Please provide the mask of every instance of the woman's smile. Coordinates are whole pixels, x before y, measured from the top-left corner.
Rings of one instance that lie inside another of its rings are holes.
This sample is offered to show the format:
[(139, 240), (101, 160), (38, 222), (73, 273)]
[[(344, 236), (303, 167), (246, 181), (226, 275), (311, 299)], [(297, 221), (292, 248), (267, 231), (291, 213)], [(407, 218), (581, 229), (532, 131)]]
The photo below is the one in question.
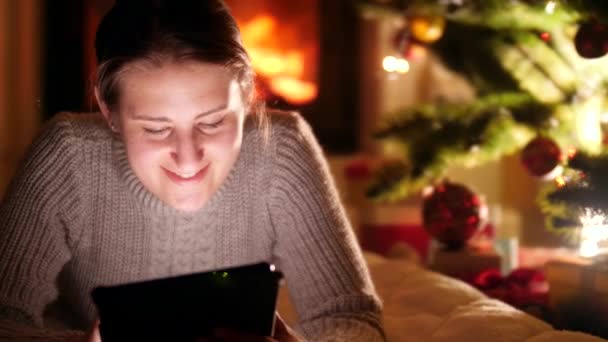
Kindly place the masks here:
[(182, 185), (196, 183), (202, 181), (205, 177), (206, 174), (209, 167), (209, 163), (206, 166), (197, 171), (188, 173), (174, 172), (170, 170), (163, 167), (162, 169), (164, 170), (170, 180), (171, 179), (175, 183)]

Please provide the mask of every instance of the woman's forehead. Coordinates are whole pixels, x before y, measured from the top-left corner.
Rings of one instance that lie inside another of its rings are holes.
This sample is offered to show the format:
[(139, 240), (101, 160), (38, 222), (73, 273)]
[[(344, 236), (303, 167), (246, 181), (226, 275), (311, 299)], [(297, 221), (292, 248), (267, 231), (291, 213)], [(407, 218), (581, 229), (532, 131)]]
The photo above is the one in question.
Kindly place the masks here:
[(174, 61), (170, 60), (159, 63), (158, 62), (140, 61), (131, 63), (125, 67), (121, 73), (121, 82), (129, 85), (140, 86), (147, 81), (153, 81), (160, 83), (169, 85), (188, 82), (211, 86), (222, 83), (229, 84), (231, 80), (236, 78), (233, 72), (227, 67), (215, 64), (187, 60), (185, 61)]
[(178, 96), (191, 96), (222, 95), (227, 93), (231, 84), (236, 78), (224, 67), (210, 64), (196, 63), (180, 64), (172, 63), (154, 67), (136, 67), (125, 71), (121, 76), (119, 83), (119, 87), (121, 96), (131, 96), (136, 95), (157, 97)]
[(207, 64), (194, 64), (186, 65), (176, 64), (153, 68), (137, 68), (126, 74), (121, 81), (121, 93), (119, 101), (121, 112), (131, 113), (131, 115), (150, 114), (163, 114), (177, 112), (200, 113), (213, 108), (225, 107), (227, 109), (237, 109), (243, 105), (240, 86), (236, 79), (224, 67)]

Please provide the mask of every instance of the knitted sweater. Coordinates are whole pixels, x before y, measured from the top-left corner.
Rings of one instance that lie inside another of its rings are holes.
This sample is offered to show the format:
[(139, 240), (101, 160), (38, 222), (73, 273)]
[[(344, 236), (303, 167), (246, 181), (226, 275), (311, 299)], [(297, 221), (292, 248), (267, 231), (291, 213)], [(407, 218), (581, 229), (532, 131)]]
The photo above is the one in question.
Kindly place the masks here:
[(380, 319), (380, 304), (361, 253), (341, 205), (322, 152), (308, 124), (297, 114), (269, 114), (270, 130), (266, 140), (254, 120), (246, 120), (242, 149), (228, 177), (204, 207), (192, 213), (177, 210), (162, 202), (142, 185), (129, 166), (124, 145), (107, 127), (99, 114), (74, 114), (62, 113), (49, 123), (31, 147), (21, 168), (12, 182), (0, 207), (0, 319), (0, 334), (27, 337), (60, 336), (64, 333), (43, 328), (43, 316), (56, 314), (66, 325), (78, 330), (86, 329), (97, 316), (89, 294), (94, 287), (172, 276), (263, 261), (272, 262), (283, 272), (290, 295), (299, 317), (298, 330), (305, 338), (316, 341), (372, 341), (384, 339)]

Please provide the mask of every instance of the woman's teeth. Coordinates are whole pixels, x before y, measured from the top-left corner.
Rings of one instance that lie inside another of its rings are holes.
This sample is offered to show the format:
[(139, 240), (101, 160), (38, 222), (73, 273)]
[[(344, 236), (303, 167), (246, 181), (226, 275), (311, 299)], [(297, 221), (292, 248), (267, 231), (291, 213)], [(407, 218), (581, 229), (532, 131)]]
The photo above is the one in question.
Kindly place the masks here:
[(175, 173), (182, 178), (186, 179), (191, 178), (195, 175), (196, 175), (198, 171), (194, 171), (196, 172), (188, 173)]

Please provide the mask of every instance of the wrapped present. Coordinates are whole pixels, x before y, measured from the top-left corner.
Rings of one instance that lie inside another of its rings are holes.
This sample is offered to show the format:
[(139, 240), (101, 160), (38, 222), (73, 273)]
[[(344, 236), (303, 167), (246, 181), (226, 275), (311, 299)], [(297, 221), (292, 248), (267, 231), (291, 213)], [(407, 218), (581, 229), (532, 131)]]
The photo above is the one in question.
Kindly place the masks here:
[(501, 265), (501, 256), (495, 252), (493, 248), (478, 248), (468, 245), (463, 248), (454, 250), (442, 248), (434, 243), (429, 254), (428, 263), (430, 268), (435, 271), (452, 276), (465, 279), (488, 269), (500, 269)]
[(548, 302), (548, 284), (545, 276), (542, 270), (530, 268), (517, 268), (504, 277), (498, 269), (489, 269), (481, 272), (469, 279), (464, 280), (482, 291), (490, 297), (498, 299), (530, 313), (542, 319), (548, 319), (549, 315)]
[(604, 257), (589, 259), (577, 257), (571, 257), (550, 261), (544, 266), (549, 285), (549, 304), (553, 317), (553, 323), (558, 328), (586, 331), (604, 337), (608, 336), (608, 260)]
[(412, 250), (418, 254), (417, 258), (425, 260), (427, 254), (430, 238), (422, 225), (421, 210), (419, 200), (414, 198), (396, 203), (384, 203), (374, 202), (365, 195), (373, 178), (373, 171), (383, 160), (369, 156), (360, 156), (347, 162), (344, 167), (344, 173), (345, 185), (343, 195), (345, 205), (354, 228), (362, 247), (366, 250), (390, 257)]

